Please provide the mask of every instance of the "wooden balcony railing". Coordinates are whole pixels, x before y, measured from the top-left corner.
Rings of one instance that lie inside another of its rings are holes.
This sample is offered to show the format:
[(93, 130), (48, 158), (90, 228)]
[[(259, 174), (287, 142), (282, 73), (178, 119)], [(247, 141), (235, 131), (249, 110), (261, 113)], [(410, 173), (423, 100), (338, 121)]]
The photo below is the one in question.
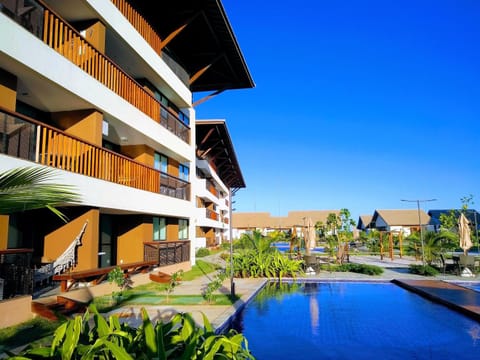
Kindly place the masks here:
[(25, 159), (41, 164), (116, 183), (143, 190), (161, 194), (186, 200), (190, 200), (190, 183), (167, 174), (106, 149), (91, 144), (59, 130), (19, 114), (2, 109), (0, 113), (0, 153)]
[(112, 2), (117, 8), (137, 31), (158, 55), (162, 57), (165, 62), (186, 86), (190, 86), (189, 83), (190, 78), (187, 72), (176, 62), (168, 55), (165, 53), (161, 38), (147, 21), (125, 0), (111, 0)]
[[(180, 120), (176, 114), (159, 102), (137, 82), (106, 56), (99, 51), (85, 39), (77, 30), (40, 2), (29, 0), (35, 10), (35, 17), (26, 18), (17, 16), (11, 16), (21, 25), (41, 38), (43, 42), (79, 67), (91, 76), (157, 122), (168, 129), (185, 142), (190, 143), (190, 128)], [(0, 0), (0, 5), (4, 4), (7, 0)]]
[(219, 214), (214, 211), (211, 210), (207, 208), (206, 211), (206, 217), (213, 220), (218, 220), (219, 216)]
[(218, 197), (218, 192), (213, 183), (207, 180), (206, 181), (206, 186), (208, 191), (216, 197)]
[(181, 241), (166, 241), (144, 242), (144, 261), (157, 261), (159, 266), (163, 266), (176, 264), (190, 260), (190, 241), (183, 240)]

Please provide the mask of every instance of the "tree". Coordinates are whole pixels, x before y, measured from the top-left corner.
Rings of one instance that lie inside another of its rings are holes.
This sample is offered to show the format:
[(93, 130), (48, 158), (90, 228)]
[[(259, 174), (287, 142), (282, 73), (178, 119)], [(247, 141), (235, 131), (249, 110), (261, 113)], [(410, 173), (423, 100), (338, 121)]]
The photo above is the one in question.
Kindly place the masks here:
[(0, 174), (0, 214), (9, 214), (17, 212), (45, 208), (50, 210), (66, 222), (67, 220), (66, 216), (55, 207), (65, 203), (75, 203), (79, 201), (79, 196), (74, 192), (72, 187), (67, 185), (61, 184), (50, 183), (54, 175), (53, 169), (40, 167), (24, 167), (10, 170)]
[[(445, 252), (456, 248), (458, 241), (457, 235), (449, 231), (442, 231), (438, 232), (428, 231), (424, 234), (424, 253), (425, 261), (429, 266), (436, 262), (441, 262), (441, 257)], [(418, 256), (419, 249), (421, 248), (420, 239), (417, 232), (408, 237), (410, 244), (407, 251)]]

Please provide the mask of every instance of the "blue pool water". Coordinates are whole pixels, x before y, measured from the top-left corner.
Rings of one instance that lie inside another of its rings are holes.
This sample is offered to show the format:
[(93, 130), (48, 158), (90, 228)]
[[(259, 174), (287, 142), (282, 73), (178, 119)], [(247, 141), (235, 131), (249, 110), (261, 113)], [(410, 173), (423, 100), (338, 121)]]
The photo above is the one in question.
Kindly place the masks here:
[(469, 288), (475, 291), (480, 292), (480, 282), (461, 282), (457, 283), (457, 284), (464, 287)]
[(434, 359), (480, 359), (480, 323), (459, 314), (390, 283), (323, 282), (319, 283), (285, 284), (270, 284), (258, 293), (255, 299), (246, 305), (234, 326), (248, 338), (249, 348), (257, 359)]
[[(276, 247), (279, 251), (284, 252), (285, 252), (289, 251), (290, 247), (291, 246), (287, 243), (281, 242), (277, 243), (272, 243), (272, 245)], [(314, 253), (319, 252), (317, 253), (322, 253), (324, 252), (324, 248), (322, 247), (316, 247), (312, 249), (313, 254)]]

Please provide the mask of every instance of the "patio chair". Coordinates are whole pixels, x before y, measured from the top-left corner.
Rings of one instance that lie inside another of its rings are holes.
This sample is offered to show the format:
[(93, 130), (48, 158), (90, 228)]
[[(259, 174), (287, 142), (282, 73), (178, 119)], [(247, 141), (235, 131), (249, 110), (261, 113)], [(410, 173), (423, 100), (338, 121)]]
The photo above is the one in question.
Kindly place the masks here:
[(304, 261), (304, 268), (305, 270), (309, 268), (310, 267), (316, 272), (318, 272), (320, 265), (315, 255), (304, 255), (303, 259)]
[(461, 254), (459, 257), (458, 261), (457, 266), (458, 275), (461, 275), (462, 271), (466, 268), (470, 268), (468, 269), (472, 271), (472, 273), (475, 273), (475, 260), (474, 256)]
[(448, 261), (448, 260), (443, 253), (439, 255), (440, 259), (440, 265), (443, 271), (443, 274), (448, 273), (455, 273), (456, 269), (455, 262), (454, 264), (453, 260)]

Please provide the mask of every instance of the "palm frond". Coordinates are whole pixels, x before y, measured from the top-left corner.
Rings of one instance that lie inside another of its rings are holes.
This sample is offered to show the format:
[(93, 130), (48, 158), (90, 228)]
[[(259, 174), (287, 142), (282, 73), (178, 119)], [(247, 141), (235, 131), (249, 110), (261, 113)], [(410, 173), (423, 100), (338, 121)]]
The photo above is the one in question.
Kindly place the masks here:
[(79, 202), (79, 196), (74, 192), (74, 188), (68, 185), (51, 183), (54, 178), (54, 173), (53, 169), (36, 167), (23, 167), (14, 169), (0, 174), (0, 214), (8, 214), (20, 211), (24, 211), (44, 208), (48, 208), (65, 220), (64, 216), (54, 207), (62, 204)]

